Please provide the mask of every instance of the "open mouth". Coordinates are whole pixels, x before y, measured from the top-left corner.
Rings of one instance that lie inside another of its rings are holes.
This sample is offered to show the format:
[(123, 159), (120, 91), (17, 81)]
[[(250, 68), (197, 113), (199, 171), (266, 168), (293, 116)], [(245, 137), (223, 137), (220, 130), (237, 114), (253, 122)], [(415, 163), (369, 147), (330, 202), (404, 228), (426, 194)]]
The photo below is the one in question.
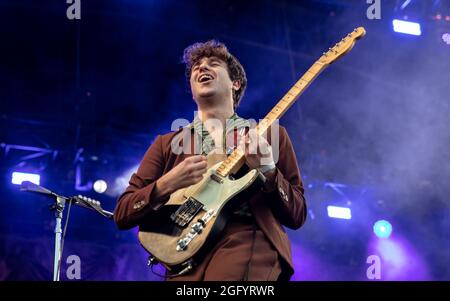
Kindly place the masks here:
[(198, 82), (203, 83), (205, 83), (213, 80), (214, 79), (212, 75), (208, 74), (204, 73), (206, 74), (202, 74), (198, 79)]

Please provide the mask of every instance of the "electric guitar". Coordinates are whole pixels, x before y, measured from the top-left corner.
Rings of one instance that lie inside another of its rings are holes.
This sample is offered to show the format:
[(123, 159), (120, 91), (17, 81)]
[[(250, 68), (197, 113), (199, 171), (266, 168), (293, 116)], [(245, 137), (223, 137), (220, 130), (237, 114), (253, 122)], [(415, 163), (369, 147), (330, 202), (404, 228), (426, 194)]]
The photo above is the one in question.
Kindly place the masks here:
[[(236, 148), (227, 158), (226, 154), (223, 161), (213, 164), (208, 164), (208, 169), (203, 178), (199, 183), (174, 192), (166, 204), (159, 208), (155, 215), (146, 224), (140, 227), (139, 236), (140, 243), (152, 256), (152, 263), (156, 261), (161, 263), (170, 270), (178, 270), (180, 275), (193, 269), (193, 259), (207, 250), (225, 226), (228, 209), (234, 197), (254, 184), (261, 175), (257, 170), (251, 170), (239, 179), (235, 179), (231, 176), (238, 171), (245, 162), (244, 152), (240, 148)], [(312, 82), (325, 68), (351, 50), (356, 42), (365, 35), (364, 27), (359, 27), (345, 37), (321, 56), (291, 88), (256, 127), (257, 134), (264, 134), (274, 121), (282, 117), (285, 113)]]

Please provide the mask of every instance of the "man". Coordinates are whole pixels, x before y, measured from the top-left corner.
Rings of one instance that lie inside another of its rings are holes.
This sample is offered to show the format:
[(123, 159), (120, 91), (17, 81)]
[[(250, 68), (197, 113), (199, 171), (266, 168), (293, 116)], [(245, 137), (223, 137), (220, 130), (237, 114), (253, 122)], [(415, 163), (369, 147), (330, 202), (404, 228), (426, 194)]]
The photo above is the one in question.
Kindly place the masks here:
[[(306, 208), (303, 186), (292, 144), (284, 127), (279, 127), (279, 145), (270, 146), (271, 136), (267, 140), (260, 136), (250, 139), (255, 130), (249, 130), (249, 122), (236, 115), (235, 111), (244, 93), (247, 83), (245, 72), (238, 60), (230, 54), (224, 44), (213, 40), (205, 43), (197, 43), (185, 49), (183, 58), (186, 65), (186, 76), (190, 83), (193, 98), (198, 107), (198, 114), (189, 126), (174, 132), (158, 136), (145, 154), (137, 172), (131, 176), (129, 186), (119, 199), (115, 211), (114, 217), (119, 229), (127, 229), (138, 226), (158, 212), (158, 208), (166, 202), (171, 194), (177, 190), (198, 183), (207, 169), (207, 160), (205, 156), (212, 151), (222, 150), (229, 154), (237, 144), (245, 150), (246, 169), (257, 169), (266, 176), (264, 184), (258, 189), (238, 195), (242, 200), (231, 216), (223, 232), (215, 245), (197, 264), (193, 271), (187, 274), (172, 278), (176, 280), (287, 280), (293, 273), (292, 255), (289, 240), (282, 225), (298, 230), (304, 223), (306, 218)], [(174, 140), (180, 137), (183, 130), (194, 142), (194, 153), (174, 152)], [(274, 148), (279, 149), (279, 160), (275, 163)]]

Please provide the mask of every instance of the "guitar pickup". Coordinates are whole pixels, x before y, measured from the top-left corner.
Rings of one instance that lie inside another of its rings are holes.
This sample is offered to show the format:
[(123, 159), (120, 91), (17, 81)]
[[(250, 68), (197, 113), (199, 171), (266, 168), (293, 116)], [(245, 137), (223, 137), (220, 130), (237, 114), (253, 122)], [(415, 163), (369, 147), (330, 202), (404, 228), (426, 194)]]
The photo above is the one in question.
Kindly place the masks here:
[(180, 206), (174, 213), (172, 213), (170, 217), (172, 221), (180, 227), (186, 227), (186, 226), (197, 214), (204, 206), (203, 204), (192, 197), (189, 197), (187, 201)]
[(214, 174), (211, 174), (210, 178), (220, 184), (223, 184), (223, 179), (219, 176), (213, 173)]

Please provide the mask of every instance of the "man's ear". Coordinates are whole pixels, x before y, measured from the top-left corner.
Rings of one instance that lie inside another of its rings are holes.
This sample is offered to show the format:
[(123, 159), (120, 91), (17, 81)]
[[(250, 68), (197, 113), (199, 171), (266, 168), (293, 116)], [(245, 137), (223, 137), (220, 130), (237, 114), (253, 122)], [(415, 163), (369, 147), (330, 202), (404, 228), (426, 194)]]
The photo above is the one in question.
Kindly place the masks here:
[(240, 89), (241, 85), (240, 81), (236, 80), (237, 81), (233, 81), (232, 87), (234, 91), (235, 90), (236, 91)]

